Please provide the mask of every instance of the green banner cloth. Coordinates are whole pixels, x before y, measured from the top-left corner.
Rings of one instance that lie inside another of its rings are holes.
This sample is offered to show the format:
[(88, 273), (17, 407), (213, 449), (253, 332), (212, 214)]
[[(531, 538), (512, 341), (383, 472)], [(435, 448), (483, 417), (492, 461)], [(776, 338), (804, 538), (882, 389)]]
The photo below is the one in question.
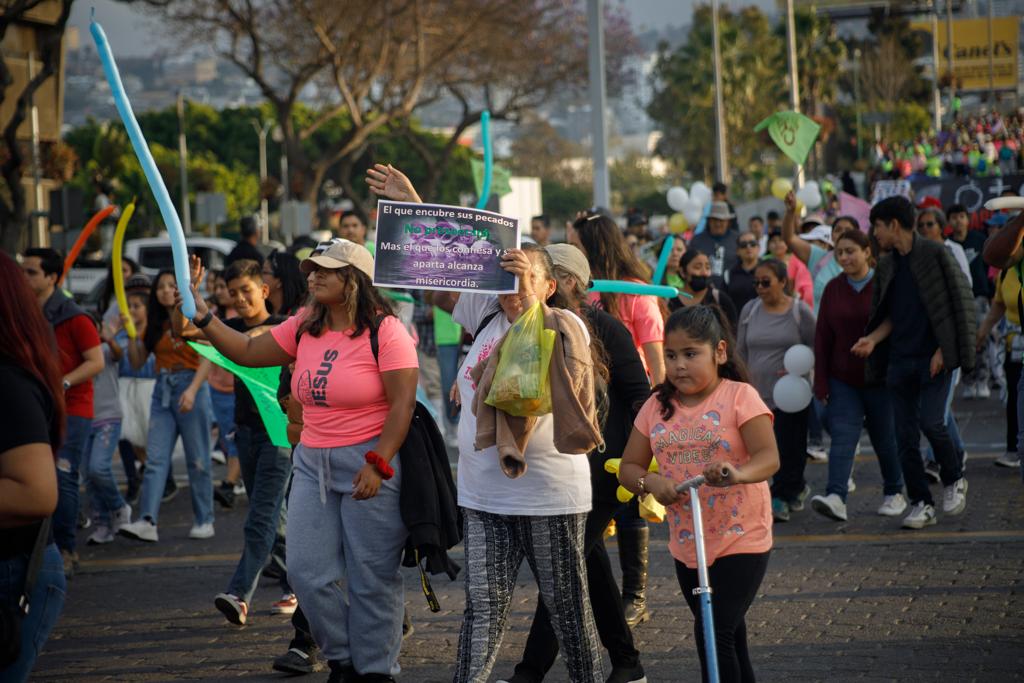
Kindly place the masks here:
[(243, 381), (253, 398), (271, 441), (278, 448), (292, 448), (287, 438), (287, 418), (277, 398), (277, 390), (280, 379), (281, 367), (269, 367), (253, 368), (241, 366), (226, 358), (212, 346), (190, 342), (190, 346), (202, 357), (227, 370)]
[(819, 133), (820, 126), (811, 119), (795, 111), (779, 111), (762, 120), (753, 131), (759, 132), (767, 128), (769, 135), (782, 152), (798, 165), (803, 165)]
[[(491, 189), (491, 194), (500, 197), (511, 193), (510, 179), (511, 175), (509, 170), (495, 163), (493, 169)], [(484, 176), (484, 162), (472, 157), (471, 164), (475, 190), (478, 196), (482, 193)]]

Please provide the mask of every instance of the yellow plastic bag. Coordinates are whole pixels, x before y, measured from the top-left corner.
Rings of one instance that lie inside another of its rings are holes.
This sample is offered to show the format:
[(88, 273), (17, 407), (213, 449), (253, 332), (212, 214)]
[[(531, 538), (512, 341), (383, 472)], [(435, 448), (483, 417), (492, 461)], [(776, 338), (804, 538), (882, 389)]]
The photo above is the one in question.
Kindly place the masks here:
[(542, 307), (538, 302), (519, 318), (509, 330), (501, 347), (498, 363), (490, 390), (485, 401), (488, 405), (514, 416), (541, 416), (552, 412), (549, 370), (551, 357), (554, 349), (556, 331), (545, 329)]

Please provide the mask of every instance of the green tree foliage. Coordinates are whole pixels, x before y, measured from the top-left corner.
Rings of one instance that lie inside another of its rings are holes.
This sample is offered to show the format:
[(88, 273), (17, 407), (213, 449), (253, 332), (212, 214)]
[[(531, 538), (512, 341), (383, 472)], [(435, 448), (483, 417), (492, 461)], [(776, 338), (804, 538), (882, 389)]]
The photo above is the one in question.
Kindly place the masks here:
[[(712, 180), (715, 137), (711, 9), (706, 4), (695, 8), (693, 20), (686, 42), (675, 51), (661, 45), (653, 73), (655, 91), (647, 112), (661, 127), (664, 135), (658, 146), (658, 153), (676, 164), (683, 174), (695, 179)], [(735, 12), (723, 6), (720, 11), (724, 113), (730, 164), (737, 177), (749, 176), (761, 162), (760, 156), (764, 146), (752, 132), (755, 124), (778, 108), (784, 80), (777, 67), (783, 61), (782, 44), (763, 13), (753, 6)]]

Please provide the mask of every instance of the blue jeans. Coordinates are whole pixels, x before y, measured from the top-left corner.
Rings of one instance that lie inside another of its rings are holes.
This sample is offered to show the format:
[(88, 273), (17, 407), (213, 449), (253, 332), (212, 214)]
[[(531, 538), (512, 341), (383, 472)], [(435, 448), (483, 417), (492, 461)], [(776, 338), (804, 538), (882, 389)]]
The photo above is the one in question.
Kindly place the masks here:
[(209, 391), (212, 405), (214, 420), (218, 424), (219, 440), (226, 457), (238, 457), (238, 448), (236, 442), (235, 407), (235, 397), (234, 392), (221, 392), (211, 387)]
[(290, 451), (276, 447), (265, 432), (239, 425), (236, 432), (242, 478), (249, 500), (249, 507), (244, 528), (244, 544), (242, 554), (227, 591), (250, 604), (261, 573), (269, 558), (274, 545), (283, 497), (291, 469)]
[[(0, 680), (4, 683), (22, 683), (28, 679), (37, 658), (57, 622), (63, 608), (66, 592), (66, 579), (60, 552), (55, 544), (51, 543), (46, 549), (30, 599), (30, 610), (21, 623), (21, 648), (19, 657), (12, 665), (0, 671)], [(23, 590), (29, 555), (25, 554), (6, 560), (0, 560), (0, 600), (13, 609), (16, 605)]]
[(74, 552), (76, 545), (77, 522), (79, 510), (79, 469), (91, 430), (92, 419), (68, 415), (64, 440), (57, 454), (57, 467), (59, 494), (57, 507), (53, 515), (52, 529), (55, 542), (59, 549)]
[(400, 569), (402, 553), (408, 533), (399, 510), (402, 473), (398, 456), (391, 461), (396, 475), (382, 483), (375, 498), (356, 500), (351, 496), (353, 476), (365, 465), (364, 454), (378, 443), (376, 438), (361, 444), (335, 448), (308, 448), (300, 444), (294, 451), (294, 476), (288, 504), (287, 554), (289, 579), (325, 659), (351, 664), (359, 674), (398, 674), (404, 604), (403, 578)]
[(826, 494), (836, 494), (846, 501), (848, 482), (851, 475), (856, 448), (865, 422), (872, 445), (877, 455), (884, 485), (884, 495), (892, 495), (902, 492), (903, 482), (895, 435), (892, 408), (888, 391), (882, 387), (871, 387), (857, 388), (834, 378), (829, 378), (828, 426), (832, 438), (828, 463), (828, 480)]
[(890, 358), (887, 376), (887, 386), (891, 394), (897, 441), (907, 491), (911, 504), (923, 503), (934, 505), (920, 450), (920, 435), (922, 431), (934, 450), (939, 469), (943, 486), (949, 486), (962, 477), (961, 461), (945, 423), (945, 408), (952, 376), (950, 371), (943, 371), (934, 377), (930, 376), (930, 357), (916, 358)]
[(112, 468), (113, 454), (118, 445), (121, 429), (121, 420), (104, 420), (93, 425), (86, 450), (88, 457), (86, 472), (87, 478), (86, 483), (92, 509), (93, 519), (100, 525), (110, 526), (110, 514), (127, 505), (114, 479)]
[(441, 378), (441, 387), (446, 413), (445, 417), (449, 426), (456, 427), (458, 420), (459, 408), (450, 398), (451, 389), (457, 378), (458, 367), (461, 345), (456, 344), (452, 345), (437, 345), (437, 360), (439, 365)]
[(211, 418), (207, 384), (203, 384), (197, 393), (192, 411), (180, 414), (177, 403), (194, 378), (194, 370), (159, 373), (152, 399), (147, 449), (147, 460), (139, 509), (140, 517), (145, 517), (156, 523), (175, 445), (180, 435), (185, 452), (194, 519), (194, 524), (212, 523), (214, 519), (210, 452)]
[[(962, 371), (958, 368), (953, 371), (945, 409), (945, 423), (952, 439), (958, 455), (962, 461), (964, 453), (966, 449), (961, 436), (956, 418), (952, 410), (953, 403), (956, 385), (957, 385)], [(929, 446), (925, 455), (925, 460), (929, 462), (935, 462), (934, 450)]]

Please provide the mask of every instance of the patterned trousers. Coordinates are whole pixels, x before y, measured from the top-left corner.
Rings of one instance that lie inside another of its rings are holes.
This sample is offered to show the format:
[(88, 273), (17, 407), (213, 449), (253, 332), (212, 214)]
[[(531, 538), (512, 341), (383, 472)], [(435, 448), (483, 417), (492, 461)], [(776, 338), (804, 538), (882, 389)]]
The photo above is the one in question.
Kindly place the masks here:
[(457, 667), (453, 679), (454, 683), (486, 683), (494, 664), (503, 636), (518, 572), (524, 559), (528, 562), (537, 582), (541, 598), (549, 612), (572, 683), (590, 683), (603, 681), (602, 658), (587, 592), (586, 573), (583, 550), (586, 513), (549, 516), (506, 516), (464, 509), (465, 578), (466, 606), (459, 642)]

